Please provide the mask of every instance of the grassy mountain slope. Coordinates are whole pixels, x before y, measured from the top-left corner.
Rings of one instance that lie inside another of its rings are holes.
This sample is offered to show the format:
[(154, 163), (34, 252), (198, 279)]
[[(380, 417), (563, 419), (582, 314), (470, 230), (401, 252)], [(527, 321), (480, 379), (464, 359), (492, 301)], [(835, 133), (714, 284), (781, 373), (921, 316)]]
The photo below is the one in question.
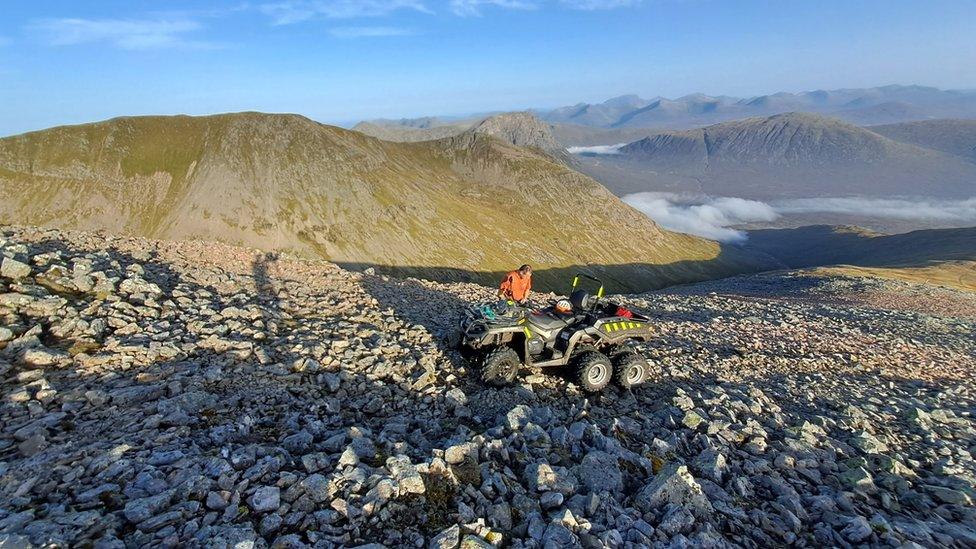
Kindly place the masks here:
[(937, 197), (967, 197), (972, 195), (976, 166), (951, 155), (892, 140), (866, 129), (820, 115), (790, 113), (764, 118), (749, 118), (691, 130), (662, 132), (624, 146), (618, 154), (584, 162), (584, 170), (598, 178), (619, 194), (643, 191), (691, 192), (762, 199), (851, 195), (880, 196), (924, 194)]
[(892, 235), (877, 234), (858, 227), (838, 227), (821, 225), (787, 229), (773, 229), (749, 231), (749, 247), (775, 257), (793, 268), (832, 266), (826, 273), (861, 274), (933, 283), (976, 291), (976, 228), (922, 230)]
[(714, 277), (756, 268), (761, 263), (752, 256), (699, 238), (665, 232), (592, 180), (542, 154), (476, 132), (425, 143), (391, 143), (296, 116), (244, 113), (202, 117), (137, 117), (40, 131), (0, 140), (0, 221), (11, 223), (94, 229), (165, 239), (209, 239), (324, 258), (338, 263), (384, 267), (446, 277), (483, 279), (527, 261), (538, 266), (540, 283), (551, 284), (578, 265), (599, 264), (617, 288), (630, 290)]

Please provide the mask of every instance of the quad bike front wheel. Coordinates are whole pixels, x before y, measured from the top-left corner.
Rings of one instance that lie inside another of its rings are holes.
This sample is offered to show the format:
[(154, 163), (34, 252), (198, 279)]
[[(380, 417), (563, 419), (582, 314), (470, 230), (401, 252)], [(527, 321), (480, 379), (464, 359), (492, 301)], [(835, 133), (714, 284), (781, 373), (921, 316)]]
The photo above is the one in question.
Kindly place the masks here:
[(586, 392), (595, 393), (604, 389), (611, 379), (613, 371), (613, 367), (609, 358), (605, 355), (597, 351), (588, 350), (581, 353), (574, 359), (573, 364), (576, 384)]
[(646, 361), (639, 355), (634, 352), (623, 352), (614, 357), (613, 361), (614, 365), (613, 378), (614, 382), (622, 388), (629, 389), (643, 383), (646, 379), (648, 374)]
[(492, 350), (485, 355), (482, 364), (481, 373), (482, 379), (486, 384), (497, 387), (502, 387), (512, 384), (516, 378), (521, 365), (521, 361), (517, 353), (511, 347), (499, 347)]

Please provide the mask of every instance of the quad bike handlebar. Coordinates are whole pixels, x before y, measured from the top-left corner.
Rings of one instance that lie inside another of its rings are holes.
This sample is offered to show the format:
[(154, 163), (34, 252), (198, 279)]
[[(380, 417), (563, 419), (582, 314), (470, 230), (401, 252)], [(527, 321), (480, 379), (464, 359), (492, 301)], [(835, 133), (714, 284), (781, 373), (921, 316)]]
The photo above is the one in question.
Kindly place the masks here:
[(602, 298), (604, 295), (604, 285), (603, 281), (595, 277), (582, 273), (578, 273), (574, 276), (572, 285), (571, 292), (575, 290), (579, 284), (580, 278), (584, 278), (597, 283), (599, 286), (596, 295), (597, 298)]

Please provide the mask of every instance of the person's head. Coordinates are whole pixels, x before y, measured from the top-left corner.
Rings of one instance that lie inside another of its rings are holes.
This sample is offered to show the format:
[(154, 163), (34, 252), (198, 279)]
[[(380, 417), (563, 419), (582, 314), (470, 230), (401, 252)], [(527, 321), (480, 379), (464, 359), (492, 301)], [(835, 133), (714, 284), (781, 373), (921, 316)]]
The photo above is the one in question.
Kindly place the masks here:
[(519, 266), (518, 273), (522, 276), (527, 276), (531, 275), (532, 271), (531, 265), (525, 264), (520, 267)]

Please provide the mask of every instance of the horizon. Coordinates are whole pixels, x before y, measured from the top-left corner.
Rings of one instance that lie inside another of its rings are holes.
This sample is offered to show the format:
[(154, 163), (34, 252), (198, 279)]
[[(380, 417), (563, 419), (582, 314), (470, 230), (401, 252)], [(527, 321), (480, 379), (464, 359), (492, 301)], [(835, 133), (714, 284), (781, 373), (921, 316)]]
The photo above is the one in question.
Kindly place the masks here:
[[(412, 116), (362, 118), (340, 121), (321, 120), (302, 112), (282, 111), (238, 110), (193, 113), (189, 112), (152, 112), (133, 114), (120, 114), (104, 118), (59, 124), (29, 129), (15, 133), (0, 133), (0, 138), (8, 137), (60, 127), (100, 123), (122, 118), (149, 117), (176, 117), (181, 116), (202, 117), (252, 113), (271, 115), (291, 115), (304, 117), (317, 123), (351, 130), (357, 123), (392, 122), (432, 118), (448, 121), (459, 120), (512, 112), (529, 112), (533, 114), (564, 107), (588, 104), (598, 104), (626, 96), (636, 96), (644, 100), (680, 100), (688, 96), (701, 95), (712, 98), (725, 97), (741, 101), (747, 101), (760, 97), (783, 93), (788, 93), (798, 95), (820, 91), (831, 92), (858, 89), (878, 89), (892, 87), (937, 89), (944, 92), (954, 92), (975, 93), (976, 88), (945, 89), (919, 84), (884, 84), (865, 88), (842, 88), (826, 89), (822, 88), (792, 91), (779, 90), (750, 96), (731, 96), (727, 94), (713, 94), (701, 92), (691, 92), (680, 96), (666, 97), (657, 94), (625, 93), (590, 102), (580, 102), (572, 104), (543, 106), (520, 106), (500, 110), (455, 113), (442, 113), (434, 112)], [(833, 117), (829, 114), (819, 114), (818, 116)], [(784, 113), (806, 111), (785, 111)]]
[(976, 6), (943, 1), (862, 2), (855, 6), (836, 0), (811, 5), (708, 0), (297, 0), (245, 3), (229, 0), (202, 10), (187, 0), (134, 6), (119, 0), (82, 4), (60, 1), (9, 6), (0, 30), (0, 136), (132, 115), (200, 115), (249, 111), (299, 114), (320, 122), (347, 127), (364, 120), (451, 116), (597, 103), (622, 95), (678, 97), (698, 93), (746, 98), (781, 92), (910, 85), (962, 90), (976, 89), (976, 44), (972, 43)]

